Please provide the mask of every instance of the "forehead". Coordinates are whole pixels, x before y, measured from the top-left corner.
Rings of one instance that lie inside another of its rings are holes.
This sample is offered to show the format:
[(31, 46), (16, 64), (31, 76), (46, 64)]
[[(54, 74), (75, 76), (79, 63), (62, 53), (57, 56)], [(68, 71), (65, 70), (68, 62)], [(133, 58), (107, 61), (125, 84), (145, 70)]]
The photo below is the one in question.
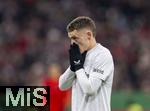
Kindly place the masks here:
[(72, 30), (74, 31), (68, 32), (68, 35), (71, 39), (71, 37), (76, 36), (78, 35), (78, 31), (76, 30)]
[(85, 32), (85, 30), (83, 29), (79, 29), (81, 30), (74, 30), (70, 32), (68, 32), (68, 35), (70, 38), (74, 36), (78, 36), (77, 37)]

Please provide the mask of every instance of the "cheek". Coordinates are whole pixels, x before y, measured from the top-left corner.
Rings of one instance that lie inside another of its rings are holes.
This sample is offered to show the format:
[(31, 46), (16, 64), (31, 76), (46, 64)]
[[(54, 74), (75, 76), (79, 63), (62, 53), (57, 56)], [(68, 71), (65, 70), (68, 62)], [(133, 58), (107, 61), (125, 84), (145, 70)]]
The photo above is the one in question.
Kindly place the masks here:
[(89, 41), (87, 37), (84, 37), (83, 40), (84, 44), (87, 44)]
[(84, 34), (84, 37), (82, 34), (81, 38), (77, 39), (77, 41), (80, 45), (84, 45), (87, 44), (88, 40), (87, 36), (86, 38)]
[(82, 38), (83, 39), (81, 39), (77, 42), (81, 45), (84, 45), (86, 41), (86, 40)]

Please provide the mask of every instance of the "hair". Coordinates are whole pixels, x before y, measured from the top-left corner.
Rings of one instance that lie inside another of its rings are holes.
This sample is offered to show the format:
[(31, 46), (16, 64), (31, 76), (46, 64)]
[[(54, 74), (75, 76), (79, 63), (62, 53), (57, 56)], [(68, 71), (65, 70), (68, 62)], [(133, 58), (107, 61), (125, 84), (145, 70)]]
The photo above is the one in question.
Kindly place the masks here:
[(84, 16), (80, 16), (76, 18), (70, 22), (67, 26), (67, 32), (70, 32), (74, 30), (79, 30), (84, 28), (88, 28), (92, 31), (94, 38), (96, 35), (96, 26), (94, 21), (89, 17)]

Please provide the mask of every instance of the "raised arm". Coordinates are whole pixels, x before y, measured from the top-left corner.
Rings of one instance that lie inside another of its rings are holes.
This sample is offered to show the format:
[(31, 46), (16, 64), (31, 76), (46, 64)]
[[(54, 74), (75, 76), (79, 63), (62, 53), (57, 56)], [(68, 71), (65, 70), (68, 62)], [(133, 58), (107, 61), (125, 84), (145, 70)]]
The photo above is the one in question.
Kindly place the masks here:
[(72, 87), (73, 82), (75, 79), (75, 73), (70, 70), (70, 67), (60, 76), (59, 81), (59, 86), (60, 90), (66, 90)]

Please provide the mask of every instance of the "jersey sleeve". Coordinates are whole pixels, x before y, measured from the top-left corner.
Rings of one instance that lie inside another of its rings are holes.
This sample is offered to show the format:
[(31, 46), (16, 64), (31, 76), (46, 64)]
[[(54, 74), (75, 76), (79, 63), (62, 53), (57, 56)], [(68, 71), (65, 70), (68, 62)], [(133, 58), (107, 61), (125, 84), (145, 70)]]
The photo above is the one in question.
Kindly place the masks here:
[(114, 66), (112, 57), (110, 53), (108, 53), (99, 55), (95, 58), (95, 62), (93, 63), (92, 68), (90, 74), (90, 76), (101, 79), (101, 80), (105, 81), (110, 74), (112, 74), (112, 73), (114, 70)]
[(70, 70), (70, 66), (59, 78), (59, 86), (60, 90), (66, 90), (72, 87), (73, 82), (75, 79), (75, 73)]
[(89, 74), (89, 76), (87, 76), (84, 69), (79, 69), (81, 70), (76, 71), (77, 79), (84, 93), (91, 95), (96, 94), (98, 90), (101, 86), (102, 81), (105, 81), (109, 75), (114, 74), (112, 73), (114, 69), (113, 62), (111, 54), (107, 53), (109, 54), (103, 54), (97, 55), (94, 59), (93, 57), (92, 63), (93, 63), (91, 68), (90, 68), (91, 70)]

